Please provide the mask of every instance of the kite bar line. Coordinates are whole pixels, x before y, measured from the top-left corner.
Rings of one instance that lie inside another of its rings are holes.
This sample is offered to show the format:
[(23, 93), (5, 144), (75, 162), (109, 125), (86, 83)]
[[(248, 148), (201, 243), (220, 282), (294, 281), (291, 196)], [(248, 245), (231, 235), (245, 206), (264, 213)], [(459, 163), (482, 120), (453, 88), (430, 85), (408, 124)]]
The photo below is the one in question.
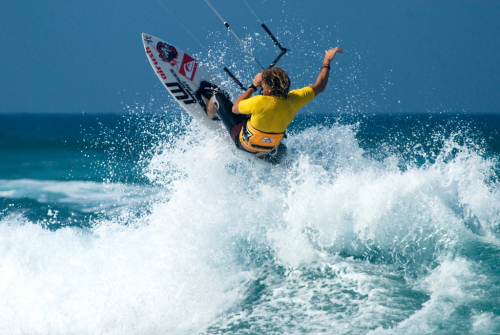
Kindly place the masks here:
[(287, 51), (287, 49), (283, 47), (282, 46), (268, 28), (256, 14), (247, 2), (248, 1), (244, 0), (243, 1), (255, 17), (261, 24), (261, 26), (266, 32), (272, 40), (274, 43), (281, 51), (280, 55), (274, 60), (268, 68), (273, 68), (276, 64)]
[(229, 77), (238, 85), (241, 90), (245, 91), (248, 89), (244, 87), (244, 86), (230, 71), (227, 67), (224, 67), (224, 70)]
[[(272, 40), (277, 47), (282, 51), (277, 57), (270, 65), (267, 69), (274, 67), (281, 58), (288, 50), (281, 45), (276, 38), (268, 28), (259, 18), (246, 1), (247, 0), (243, 0), (244, 2), (255, 17), (261, 24), (261, 26)], [(264, 70), (265, 69), (263, 66), (256, 58), (253, 54), (231, 28), (229, 24), (227, 23), (213, 6), (208, 0), (204, 0), (206, 4), (207, 4), (223, 23), (224, 25), (233, 35), (257, 64)], [(209, 51), (181, 21), (159, 0), (158, 1), (164, 8), (174, 19), (179, 25), (183, 27), (200, 46), (206, 51), (208, 55), (211, 55)], [(237, 79), (235, 75), (231, 73), (227, 67), (224, 67), (224, 70), (229, 77), (244, 91), (246, 90), (242, 83)]]
[[(281, 45), (274, 36), (264, 23), (261, 24), (262, 27), (268, 34), (271, 38), (275, 44), (281, 51), (281, 52), (277, 57), (270, 65), (267, 69), (274, 67), (276, 64), (287, 51), (287, 49), (282, 47)], [(233, 81), (244, 91), (246, 91), (246, 89), (243, 85), (230, 71), (227, 67), (224, 67), (224, 70)], [(258, 20), (258, 17), (254, 14), (257, 18)]]
[[(277, 47), (282, 51), (277, 57), (270, 65), (267, 69), (274, 67), (281, 58), (288, 50), (281, 45), (276, 38), (269, 29), (259, 18), (249, 5), (246, 0), (243, 0), (246, 5), (255, 17), (261, 24), (261, 26), (266, 32), (272, 40)], [(252, 57), (258, 64), (263, 70), (264, 68), (262, 65), (255, 57), (250, 50), (248, 50), (246, 46), (230, 27), (230, 26), (222, 17), (208, 0), (204, 0), (207, 4), (212, 10), (219, 18), (227, 29), (231, 31), (234, 36), (244, 48)], [(227, 67), (225, 67), (224, 70), (229, 76), (242, 90), (247, 90), (236, 77), (231, 73)]]
[(247, 0), (243, 0), (246, 5), (259, 22), (262, 23), (262, 22), (256, 14), (249, 5), (246, 1)]
[(233, 35), (239, 42), (243, 47), (247, 53), (251, 55), (252, 59), (264, 70), (265, 69), (262, 65), (256, 58), (253, 54), (246, 46), (243, 42), (236, 34), (231, 28), (230, 26), (222, 17), (217, 11), (211, 4), (208, 0), (204, 0), (207, 4), (223, 23), (224, 25)]
[(177, 22), (180, 25), (188, 32), (199, 45), (209, 54), (209, 52), (205, 47), (195, 36), (195, 35), (190, 32), (189, 29), (182, 24), (166, 6), (159, 0), (158, 1), (165, 9)]
[(271, 68), (275, 66), (276, 64), (281, 58), (288, 50), (287, 49), (282, 47), (275, 37), (263, 22), (261, 25), (262, 27), (270, 37), (278, 48), (282, 51), (281, 52), (278, 56), (271, 64), (268, 68)]

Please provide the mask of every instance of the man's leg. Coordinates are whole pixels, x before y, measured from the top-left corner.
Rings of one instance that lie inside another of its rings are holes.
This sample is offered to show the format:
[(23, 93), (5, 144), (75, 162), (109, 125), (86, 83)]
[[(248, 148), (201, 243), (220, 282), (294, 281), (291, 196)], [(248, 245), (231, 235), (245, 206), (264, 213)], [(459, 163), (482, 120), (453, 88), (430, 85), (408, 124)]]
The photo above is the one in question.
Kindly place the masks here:
[(225, 93), (217, 92), (210, 100), (207, 107), (207, 114), (209, 115), (215, 111), (216, 111), (218, 116), (223, 122), (226, 128), (235, 142), (238, 140), (237, 137), (244, 121), (248, 118), (246, 115), (238, 114), (234, 114), (232, 111), (233, 104)]

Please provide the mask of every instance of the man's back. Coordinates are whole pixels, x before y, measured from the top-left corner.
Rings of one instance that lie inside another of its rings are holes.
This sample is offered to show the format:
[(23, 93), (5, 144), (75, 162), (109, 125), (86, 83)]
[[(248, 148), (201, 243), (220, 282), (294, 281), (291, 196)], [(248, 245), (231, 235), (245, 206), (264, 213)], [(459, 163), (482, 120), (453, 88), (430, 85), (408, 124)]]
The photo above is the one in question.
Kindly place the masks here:
[(289, 124), (292, 122), (299, 109), (313, 99), (315, 95), (313, 89), (309, 87), (305, 87), (301, 89), (291, 91), (288, 95), (287, 99), (281, 99), (271, 96), (256, 96), (240, 102), (239, 109), (241, 114), (251, 114), (250, 122), (253, 127), (263, 132), (270, 133), (284, 133)]

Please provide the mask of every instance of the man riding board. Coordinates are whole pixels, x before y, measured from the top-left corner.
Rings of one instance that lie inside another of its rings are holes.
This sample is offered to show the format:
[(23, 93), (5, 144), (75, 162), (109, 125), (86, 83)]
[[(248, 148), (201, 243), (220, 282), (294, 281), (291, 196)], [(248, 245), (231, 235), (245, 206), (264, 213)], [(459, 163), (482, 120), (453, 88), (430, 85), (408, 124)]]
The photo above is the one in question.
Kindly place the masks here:
[[(212, 119), (217, 114), (224, 124), (238, 148), (247, 152), (254, 153), (258, 156), (273, 163), (278, 163), (286, 152), (286, 148), (280, 141), (285, 135), (285, 131), (296, 115), (299, 109), (325, 90), (329, 79), (330, 65), (337, 53), (343, 53), (342, 49), (336, 47), (325, 52), (325, 57), (319, 74), (315, 83), (300, 89), (289, 91), (291, 82), (285, 71), (280, 68), (267, 69), (256, 75), (248, 89), (232, 104), (226, 95), (222, 92), (215, 90), (207, 105), (207, 115)], [(262, 95), (251, 97), (258, 87), (262, 87)]]

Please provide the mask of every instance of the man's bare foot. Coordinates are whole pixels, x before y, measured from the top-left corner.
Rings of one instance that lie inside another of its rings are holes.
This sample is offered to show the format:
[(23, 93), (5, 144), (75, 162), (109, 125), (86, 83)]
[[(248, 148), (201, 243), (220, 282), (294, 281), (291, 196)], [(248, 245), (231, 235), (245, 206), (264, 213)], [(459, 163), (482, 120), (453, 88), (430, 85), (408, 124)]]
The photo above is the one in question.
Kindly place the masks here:
[(217, 112), (217, 111), (213, 103), (213, 97), (211, 97), (207, 104), (207, 114), (210, 119), (213, 119), (215, 116)]

